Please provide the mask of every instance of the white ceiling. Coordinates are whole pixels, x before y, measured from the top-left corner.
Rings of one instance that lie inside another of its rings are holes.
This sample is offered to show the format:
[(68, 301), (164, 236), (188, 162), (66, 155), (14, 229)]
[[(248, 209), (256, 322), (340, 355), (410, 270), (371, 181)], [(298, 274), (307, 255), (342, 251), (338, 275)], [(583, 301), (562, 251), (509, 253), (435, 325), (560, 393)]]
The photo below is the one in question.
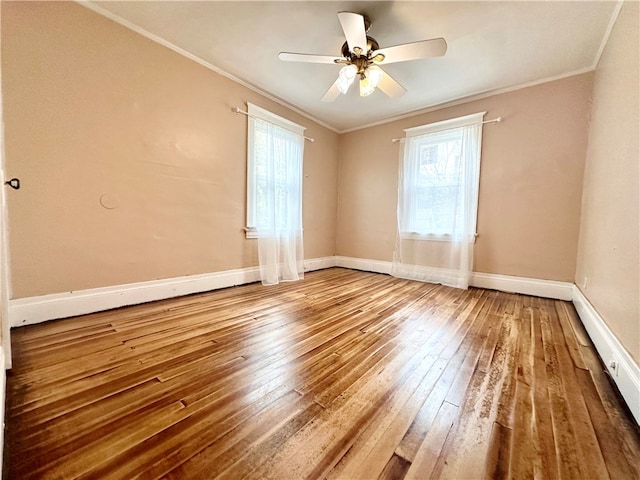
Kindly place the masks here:
[[(273, 97), (340, 132), (346, 131), (476, 94), (512, 88), (593, 69), (608, 35), (610, 22), (617, 13), (616, 1), (504, 1), (500, 2), (412, 1), (408, 2), (346, 1), (256, 1), (147, 1), (130, 2), (90, 2), (89, 7), (139, 31), (157, 37), (164, 43), (185, 51), (246, 84)], [(368, 15), (373, 23), (368, 34), (377, 40), (381, 48), (436, 37), (444, 37), (449, 45), (445, 57), (390, 64), (383, 68), (408, 90), (401, 98), (391, 99), (378, 90), (368, 97), (359, 97), (356, 86), (332, 103), (322, 103), (320, 99), (335, 80), (340, 66), (327, 64), (309, 64), (281, 62), (277, 53), (284, 51), (338, 56), (345, 39), (336, 15), (340, 11), (349, 11)]]

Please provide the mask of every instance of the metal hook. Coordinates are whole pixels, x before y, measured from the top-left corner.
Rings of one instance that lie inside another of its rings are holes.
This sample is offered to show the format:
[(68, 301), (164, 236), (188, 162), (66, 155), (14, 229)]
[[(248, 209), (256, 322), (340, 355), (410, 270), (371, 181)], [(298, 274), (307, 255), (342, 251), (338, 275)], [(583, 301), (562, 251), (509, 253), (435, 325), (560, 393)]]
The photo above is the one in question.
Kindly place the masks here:
[(17, 178), (13, 178), (9, 180), (4, 182), (6, 184), (4, 185), (8, 185), (12, 188), (16, 190), (19, 190), (20, 188), (20, 180)]

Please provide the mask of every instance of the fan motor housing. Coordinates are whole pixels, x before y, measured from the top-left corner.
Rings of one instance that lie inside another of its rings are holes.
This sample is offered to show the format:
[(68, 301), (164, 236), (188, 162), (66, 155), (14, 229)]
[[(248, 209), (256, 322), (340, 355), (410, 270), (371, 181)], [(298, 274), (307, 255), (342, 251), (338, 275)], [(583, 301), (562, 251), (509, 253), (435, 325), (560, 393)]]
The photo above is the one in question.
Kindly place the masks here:
[[(363, 56), (367, 57), (369, 52), (375, 51), (379, 49), (379, 45), (377, 41), (373, 38), (367, 35), (367, 44), (366, 51)], [(354, 61), (356, 57), (349, 49), (348, 43), (346, 41), (341, 48), (341, 52), (342, 56), (352, 61)]]

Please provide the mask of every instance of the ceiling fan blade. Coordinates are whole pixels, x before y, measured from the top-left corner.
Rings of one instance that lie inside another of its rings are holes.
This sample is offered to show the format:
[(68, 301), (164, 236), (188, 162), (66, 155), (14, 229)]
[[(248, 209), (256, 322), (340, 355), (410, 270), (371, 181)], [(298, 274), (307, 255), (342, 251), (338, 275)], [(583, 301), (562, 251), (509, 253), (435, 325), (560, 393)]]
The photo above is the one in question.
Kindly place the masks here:
[(338, 17), (347, 41), (350, 52), (354, 52), (355, 47), (361, 48), (362, 54), (367, 54), (367, 42), (364, 17), (359, 14), (348, 12), (339, 12)]
[(333, 102), (340, 94), (341, 93), (337, 86), (338, 82), (338, 80), (337, 79), (334, 83), (328, 90), (322, 98), (321, 101), (325, 103)]
[(334, 56), (318, 55), (308, 54), (294, 53), (284, 52), (280, 52), (278, 56), (280, 60), (285, 61), (295, 62), (318, 63), (323, 63), (336, 64), (335, 60), (339, 58)]
[(372, 53), (372, 57), (378, 54), (382, 54), (385, 56), (384, 60), (376, 63), (385, 64), (413, 60), (432, 57), (443, 56), (448, 48), (446, 42), (442, 37), (428, 40), (399, 45), (381, 49)]
[(383, 72), (383, 76), (378, 84), (378, 88), (384, 93), (391, 98), (396, 98), (401, 96), (406, 93), (406, 89), (396, 81), (389, 75), (381, 69), (379, 69)]

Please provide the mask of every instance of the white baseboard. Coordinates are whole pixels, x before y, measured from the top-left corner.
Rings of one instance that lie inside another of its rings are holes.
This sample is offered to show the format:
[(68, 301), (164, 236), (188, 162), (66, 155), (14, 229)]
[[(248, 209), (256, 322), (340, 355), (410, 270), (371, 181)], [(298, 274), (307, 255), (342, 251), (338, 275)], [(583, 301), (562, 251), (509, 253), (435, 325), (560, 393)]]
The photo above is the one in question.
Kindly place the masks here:
[(310, 259), (304, 261), (304, 271), (311, 271), (324, 269), (334, 267), (336, 266), (336, 256), (329, 256), (327, 257), (322, 257)]
[[(212, 290), (259, 281), (259, 266), (211, 273), (113, 286), (9, 300), (9, 320), (12, 327), (28, 325), (46, 321), (97, 312), (115, 308)], [(305, 272), (335, 266), (335, 258), (332, 256), (305, 260), (304, 265)]]
[(390, 274), (391, 272), (391, 262), (366, 259), (352, 257), (336, 256), (336, 266), (346, 268), (377, 273)]
[(3, 455), (5, 431), (5, 410), (6, 388), (6, 371), (4, 367), (5, 361), (4, 349), (0, 346), (0, 418), (0, 472), (2, 472), (3, 460)]
[[(604, 320), (598, 313), (580, 290), (574, 284), (573, 293), (573, 303), (580, 318), (594, 345), (622, 396), (625, 400), (637, 423), (640, 424), (640, 367), (626, 350), (609, 328)], [(616, 362), (617, 368), (612, 368), (611, 361)]]
[(473, 272), (471, 282), (471, 286), (482, 288), (522, 294), (568, 301), (572, 300), (573, 290), (573, 283), (512, 276)]
[[(143, 282), (9, 300), (9, 320), (12, 327), (28, 325), (50, 320), (92, 313), (110, 309), (212, 290), (259, 281), (259, 267), (254, 267), (244, 268), (211, 273)], [(571, 299), (572, 284), (526, 278), (474, 273), (472, 279), (472, 286), (567, 300)], [(330, 256), (304, 260), (304, 271), (312, 271), (337, 266), (347, 268), (387, 274), (391, 273), (391, 262), (340, 256)]]
[[(475, 287), (490, 289), (522, 294), (569, 301), (572, 300), (573, 290), (573, 283), (521, 277), (473, 272), (470, 284)], [(336, 256), (336, 266), (372, 272), (390, 274), (392, 262), (372, 260), (350, 257)]]
[(14, 327), (38, 323), (49, 320), (81, 315), (115, 308), (169, 298), (253, 282), (259, 280), (259, 267), (252, 267), (198, 275), (188, 276), (76, 291), (10, 300), (9, 305), (9, 317), (11, 326)]

